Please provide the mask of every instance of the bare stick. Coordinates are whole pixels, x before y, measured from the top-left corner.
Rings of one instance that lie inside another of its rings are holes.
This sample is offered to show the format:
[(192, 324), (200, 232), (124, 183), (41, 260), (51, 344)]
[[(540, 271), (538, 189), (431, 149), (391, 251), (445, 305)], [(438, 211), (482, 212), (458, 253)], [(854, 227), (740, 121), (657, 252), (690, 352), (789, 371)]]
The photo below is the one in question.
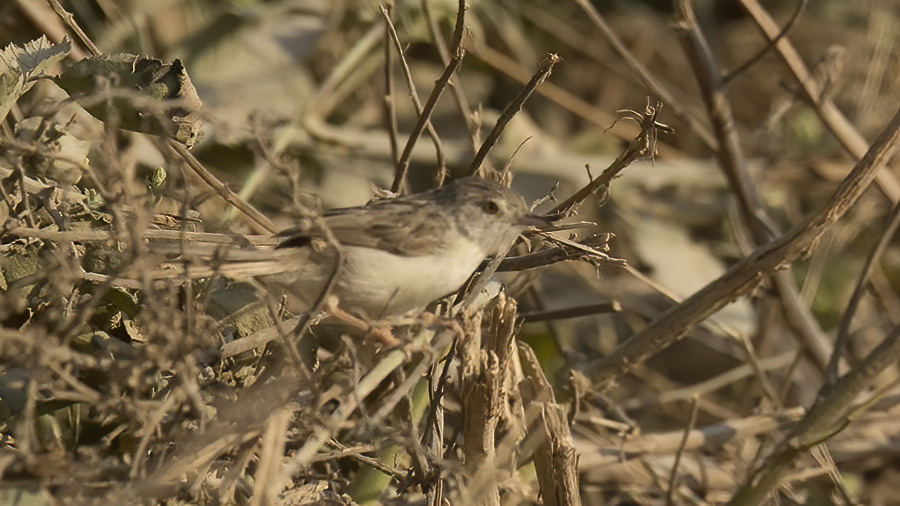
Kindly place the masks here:
[(900, 140), (900, 111), (881, 133), (867, 153), (841, 183), (825, 207), (802, 228), (787, 234), (761, 247), (749, 257), (731, 267), (727, 272), (691, 296), (678, 306), (667, 311), (642, 331), (628, 339), (611, 354), (603, 359), (591, 362), (584, 367), (598, 383), (605, 384), (626, 373), (663, 349), (675, 342), (698, 323), (759, 284), (764, 275), (799, 258), (824, 232), (838, 221), (852, 204), (856, 202), (874, 178), (876, 173), (896, 151)]
[[(450, 82), (455, 101), (469, 131), (472, 149), (474, 153), (480, 144), (480, 130), (474, 121), (474, 114), (470, 105), (458, 82)], [(443, 63), (447, 66), (450, 62), (451, 55), (440, 33), (437, 23), (432, 14), (429, 5), (430, 0), (421, 0), (420, 4), (433, 40)], [(458, 51), (462, 44), (465, 27), (463, 17), (458, 14), (452, 41), (451, 42), (454, 54)], [(458, 13), (467, 10), (466, 0), (459, 0)]]
[(274, 223), (248, 202), (235, 193), (217, 178), (182, 145), (176, 141), (169, 141), (168, 145), (180, 155), (190, 170), (212, 189), (221, 198), (236, 208), (249, 219), (248, 224), (259, 233), (276, 233), (278, 229)]
[[(776, 51), (790, 72), (807, 102), (815, 111), (824, 124), (847, 151), (856, 159), (861, 158), (867, 150), (868, 142), (829, 98), (823, 98), (820, 86), (804, 63), (802, 58), (786, 36), (774, 43)], [(770, 41), (774, 41), (778, 34), (778, 26), (765, 9), (759, 4), (758, 0), (738, 0), (741, 5), (757, 25), (759, 29)], [(876, 176), (876, 181), (883, 193), (894, 203), (900, 202), (900, 181), (888, 170), (880, 170)]]
[(58, 0), (47, 0), (55, 12), (78, 38), (82, 43), (94, 56), (98, 56), (102, 54), (102, 52), (87, 35), (76, 22), (73, 15), (65, 10), (59, 2)]
[(737, 132), (733, 114), (708, 43), (699, 28), (688, 0), (678, 0), (675, 4), (680, 16), (674, 28), (691, 64), (715, 131), (719, 162), (738, 200), (741, 211), (757, 243), (764, 243), (771, 239), (773, 232), (768, 227), (769, 219), (765, 216), (762, 201), (750, 176)]
[[(498, 267), (497, 272), (520, 271), (537, 268), (565, 261), (576, 260), (583, 260), (591, 262), (605, 261), (608, 256), (600, 250), (606, 247), (609, 237), (605, 234), (581, 239), (579, 243), (580, 247), (573, 247), (568, 244), (558, 242), (555, 247), (548, 248), (532, 253), (516, 256), (506, 256)], [(619, 264), (618, 259), (610, 259), (611, 263)], [(603, 256), (597, 256), (598, 251)]]
[(459, 54), (448, 66), (436, 82), (428, 101), (423, 107), (419, 100), (408, 64), (399, 37), (387, 11), (382, 7), (381, 12), (386, 24), (390, 37), (399, 56), (401, 67), (404, 73), (410, 93), (410, 97), (419, 116), (416, 124), (407, 141), (398, 161), (394, 180), (390, 190), (395, 193), (401, 193), (404, 185), (412, 150), (421, 135), (422, 131), (427, 130), (435, 146), (439, 170), (443, 170), (444, 164), (443, 149), (439, 138), (430, 121), (430, 116), (450, 78), (460, 64), (463, 54)]
[(551, 53), (539, 66), (538, 70), (511, 103), (506, 107), (483, 143), (466, 171), (465, 175), (472, 176), (480, 169), (490, 150), (498, 141), (504, 129), (512, 119), (522, 108), (524, 104), (535, 90), (550, 74), (554, 66), (562, 60), (559, 56)]
[[(314, 318), (318, 316), (326, 306), (337, 283), (340, 275), (343, 263), (343, 252), (337, 240), (322, 219), (318, 219), (315, 224), (324, 235), (329, 247), (335, 251), (334, 263), (326, 282), (309, 310), (300, 315), (296, 319), (296, 323), (291, 333), (296, 339), (303, 336), (309, 328)], [(297, 347), (288, 334), (283, 329), (282, 324), (271, 303), (268, 308), (272, 318), (275, 322), (274, 333), (268, 333), (273, 338), (280, 337), (283, 343), (287, 348), (299, 372), (305, 373), (302, 357)], [(253, 337), (265, 333), (269, 328), (248, 337)], [(225, 353), (223, 345), (223, 354)]]
[[(607, 128), (616, 121), (616, 117), (590, 103), (555, 85), (551, 82), (546, 82), (537, 89), (537, 93), (545, 97), (576, 116), (603, 128)], [(524, 84), (530, 79), (530, 74), (519, 64), (505, 55), (487, 46), (477, 46), (471, 50), (474, 55), (498, 71)], [(628, 123), (622, 123), (619, 127), (609, 133), (618, 138), (629, 141), (639, 133), (638, 128)], [(687, 155), (670, 146), (663, 144), (658, 147), (661, 158), (687, 158)]]
[(654, 77), (646, 66), (638, 60), (616, 34), (594, 6), (587, 0), (575, 0), (575, 2), (588, 16), (603, 36), (625, 63), (639, 78), (642, 83), (663, 102), (672, 107), (677, 117), (691, 128), (707, 147), (716, 149), (716, 140), (706, 124), (693, 115), (686, 109), (681, 107), (673, 94), (660, 82)]
[[(451, 42), (452, 53), (447, 51), (442, 40), (436, 30), (433, 35), (447, 69), (455, 65), (455, 70), (449, 74), (446, 83), (436, 82), (435, 90), (440, 89), (449, 84), (453, 92), (459, 107), (465, 118), (466, 124), (469, 128), (473, 139), (473, 148), (478, 137), (479, 127), (473, 123), (471, 110), (460, 87), (449, 81), (458, 70), (465, 53), (463, 46), (463, 41), (465, 30), (465, 15), (468, 8), (466, 0), (458, 0), (457, 15)], [(442, 185), (447, 175), (446, 165), (442, 161), (439, 165), (436, 181), (438, 185)], [(435, 29), (433, 20), (429, 18), (428, 22), (430, 29)], [(427, 4), (427, 0), (423, 0), (423, 6)], [(427, 6), (424, 12), (428, 17)]]
[(662, 105), (659, 101), (652, 107), (649, 102), (643, 114), (635, 111), (622, 111), (627, 114), (626, 118), (636, 120), (641, 126), (641, 132), (633, 139), (629, 145), (598, 178), (593, 180), (574, 194), (550, 210), (548, 215), (561, 218), (573, 214), (577, 206), (594, 193), (602, 193), (607, 190), (612, 180), (626, 167), (637, 160), (648, 157), (654, 157), (656, 153), (658, 131), (672, 131), (669, 127), (657, 121)]
[(726, 75), (723, 75), (721, 79), (724, 84), (728, 83), (735, 77), (745, 71), (760, 60), (767, 53), (786, 35), (805, 9), (809, 0), (800, 0), (794, 12), (791, 17), (777, 36), (769, 40), (764, 48)]
[[(395, 167), (399, 166), (398, 124), (395, 103), (394, 83), (393, 74), (393, 53), (390, 42), (391, 38), (389, 31), (386, 31), (384, 52), (385, 60), (385, 94), (384, 99), (386, 127), (388, 131), (391, 151), (391, 158)], [(393, 11), (393, 4), (392, 2), (383, 7), (389, 20)]]
[[(719, 163), (739, 203), (739, 208), (757, 246), (764, 244), (776, 236), (777, 232), (773, 220), (768, 216), (754, 182), (749, 173), (729, 101), (710, 47), (698, 25), (688, 0), (680, 0), (675, 3), (681, 16), (674, 28), (692, 65), (705, 104), (713, 125), (718, 147), (717, 151)], [(791, 327), (798, 335), (817, 365), (824, 370), (831, 354), (831, 342), (800, 297), (789, 269), (773, 273), (773, 280), (785, 307), (785, 314)]]
[(695, 395), (692, 400), (690, 417), (685, 429), (683, 437), (675, 456), (675, 460), (673, 464), (669, 479), (669, 485), (666, 498), (666, 504), (669, 506), (673, 504), (674, 491), (676, 487), (677, 475), (683, 453), (687, 444), (688, 439), (696, 424), (698, 412), (699, 402), (698, 401), (699, 397)]
[(879, 241), (869, 254), (867, 258), (854, 291), (840, 322), (832, 356), (827, 366), (827, 384), (834, 384), (838, 378), (840, 358), (845, 351), (849, 337), (851, 323), (868, 285), (869, 280), (879, 260), (887, 248), (900, 225), (900, 202), (891, 211), (892, 216)]
[(610, 303), (603, 303), (580, 306), (562, 309), (522, 313), (518, 315), (518, 319), (522, 322), (527, 323), (573, 318), (600, 314), (620, 312), (623, 308), (619, 302), (615, 301)]

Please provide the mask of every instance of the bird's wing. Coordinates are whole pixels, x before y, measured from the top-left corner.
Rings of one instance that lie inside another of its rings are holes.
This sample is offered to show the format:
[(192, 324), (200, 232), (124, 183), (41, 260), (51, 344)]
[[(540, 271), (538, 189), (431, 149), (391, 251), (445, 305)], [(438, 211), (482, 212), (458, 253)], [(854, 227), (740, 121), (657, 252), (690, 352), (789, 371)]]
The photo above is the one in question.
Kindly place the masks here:
[[(441, 232), (441, 223), (447, 219), (439, 215), (434, 211), (425, 210), (414, 200), (404, 201), (394, 200), (376, 202), (363, 207), (357, 207), (337, 209), (324, 213), (324, 223), (339, 244), (347, 246), (358, 246), (378, 249), (404, 256), (420, 256), (429, 254), (445, 246), (436, 232)], [(278, 247), (282, 248), (307, 246), (313, 238), (325, 239), (325, 235), (322, 231), (309, 226), (289, 228), (278, 235), (286, 238)]]

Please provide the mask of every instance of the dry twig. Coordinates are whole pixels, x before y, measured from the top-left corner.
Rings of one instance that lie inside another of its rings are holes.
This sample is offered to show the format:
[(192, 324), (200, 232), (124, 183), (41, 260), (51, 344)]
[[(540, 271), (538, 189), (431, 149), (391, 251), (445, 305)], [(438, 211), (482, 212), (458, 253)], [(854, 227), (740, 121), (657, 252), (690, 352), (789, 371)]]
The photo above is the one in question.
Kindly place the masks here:
[(900, 138), (900, 111), (881, 133), (866, 154), (841, 183), (823, 209), (800, 229), (786, 234), (756, 250), (752, 255), (731, 267), (726, 273), (691, 296), (678, 306), (667, 311), (641, 332), (631, 337), (608, 356), (584, 367), (599, 384), (603, 385), (617, 378), (682, 337), (686, 331), (723, 307), (730, 301), (746, 293), (758, 284), (764, 275), (800, 257), (824, 232), (838, 221), (852, 204), (856, 202), (878, 171), (896, 152)]
[(591, 195), (596, 193), (603, 202), (611, 181), (625, 168), (635, 161), (644, 158), (652, 159), (656, 156), (658, 135), (660, 131), (671, 133), (671, 128), (659, 122), (658, 118), (663, 104), (658, 102), (651, 106), (648, 100), (647, 106), (642, 113), (635, 111), (619, 111), (622, 118), (635, 120), (641, 127), (640, 133), (633, 139), (628, 146), (601, 175), (549, 211), (548, 215), (561, 218), (574, 214), (576, 207)]
[(535, 90), (548, 78), (554, 66), (562, 60), (555, 54), (551, 54), (539, 65), (538, 69), (516, 97), (509, 103), (501, 114), (494, 126), (484, 141), (465, 172), (466, 176), (472, 176), (479, 171), (490, 150), (499, 140), (500, 136), (505, 128), (516, 114), (521, 110), (524, 104)]
[[(734, 117), (719, 70), (714, 62), (711, 48), (700, 30), (688, 0), (676, 1), (680, 17), (676, 30), (692, 65), (716, 135), (719, 164), (728, 179), (733, 192), (737, 198), (742, 215), (757, 246), (764, 244), (777, 235), (774, 222), (768, 215), (749, 172), (735, 124)], [(831, 354), (830, 341), (800, 297), (789, 267), (772, 273), (773, 280), (786, 307), (785, 314), (820, 368), (824, 369)]]
[[(424, 130), (427, 130), (435, 146), (439, 170), (443, 172), (444, 162), (443, 148), (439, 138), (430, 121), (430, 116), (449, 80), (461, 62), (464, 52), (460, 46), (455, 56), (435, 83), (428, 100), (424, 106), (420, 102), (410, 70), (399, 38), (386, 9), (382, 6), (381, 13), (387, 27), (388, 32), (400, 59), (400, 62), (415, 109), (418, 115), (417, 121), (398, 160), (394, 180), (391, 186), (391, 191), (395, 193), (402, 193), (405, 183), (406, 174), (409, 166), (409, 161), (413, 148)], [(464, 9), (459, 15), (464, 16)]]

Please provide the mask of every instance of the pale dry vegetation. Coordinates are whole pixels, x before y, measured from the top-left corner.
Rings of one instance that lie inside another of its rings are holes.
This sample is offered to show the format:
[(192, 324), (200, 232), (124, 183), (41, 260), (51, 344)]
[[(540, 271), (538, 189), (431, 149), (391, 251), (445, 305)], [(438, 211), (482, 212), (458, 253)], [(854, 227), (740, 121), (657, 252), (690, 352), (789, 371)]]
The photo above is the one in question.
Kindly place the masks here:
[[(458, 0), (212, 1), (8, 0), (0, 9), (0, 243), (0, 504), (589, 504), (897, 504), (900, 328), (900, 251), (893, 236), (900, 219), (900, 183), (891, 159), (900, 136), (897, 70), (900, 5), (892, 1), (702, 2), (477, 1), (460, 13)], [(471, 172), (508, 181), (543, 213), (579, 227), (522, 241), (503, 262), (489, 262), (465, 289), (414, 318), (335, 327), (289, 311), (292, 294), (270, 293), (250, 279), (190, 276), (191, 268), (218, 269), (215, 255), (199, 265), (154, 254), (148, 244), (199, 241), (239, 249), (272, 242), (271, 234), (332, 207), (362, 205), (379, 189), (417, 192)], [(157, 280), (164, 259), (176, 274)]]

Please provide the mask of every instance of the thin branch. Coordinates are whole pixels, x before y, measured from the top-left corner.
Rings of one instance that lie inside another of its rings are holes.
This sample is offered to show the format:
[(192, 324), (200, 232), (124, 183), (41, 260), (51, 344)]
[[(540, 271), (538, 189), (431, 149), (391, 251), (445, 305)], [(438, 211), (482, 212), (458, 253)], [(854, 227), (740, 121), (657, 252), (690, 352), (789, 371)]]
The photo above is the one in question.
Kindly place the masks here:
[(525, 323), (530, 323), (557, 320), (609, 313), (616, 313), (622, 311), (622, 306), (618, 301), (607, 303), (603, 303), (579, 306), (562, 309), (520, 313), (518, 316), (519, 321)]
[[(373, 468), (396, 480), (400, 480), (406, 477), (407, 473), (391, 467), (380, 460), (380, 459), (364, 455), (357, 450), (346, 446), (334, 439), (327, 442), (328, 446), (334, 447), (340, 451), (339, 457), (354, 459), (363, 464)], [(320, 460), (330, 460), (334, 458), (333, 456), (326, 456), (328, 457)]]
[[(575, 260), (581, 260), (594, 261), (603, 259), (594, 255), (594, 250), (605, 247), (608, 240), (608, 235), (602, 235), (580, 240), (580, 245), (589, 247), (593, 251), (587, 251), (583, 248), (575, 248), (560, 244), (556, 247), (547, 248), (536, 252), (522, 255), (505, 257), (498, 267), (497, 272), (522, 271), (546, 266), (561, 262)], [(605, 253), (602, 254), (607, 257)]]
[(436, 81), (428, 100), (424, 106), (420, 102), (411, 73), (399, 37), (387, 11), (381, 6), (381, 14), (384, 19), (391, 39), (398, 54), (410, 93), (410, 97), (419, 116), (417, 122), (410, 135), (398, 161), (394, 180), (390, 190), (395, 193), (402, 193), (412, 151), (423, 130), (427, 130), (435, 146), (436, 153), (439, 170), (444, 170), (444, 156), (441, 142), (430, 121), (430, 117), (437, 102), (452, 75), (460, 65), (464, 52), (461, 48), (441, 75)]
[(95, 57), (103, 54), (102, 52), (87, 35), (76, 22), (73, 15), (65, 10), (59, 2), (58, 0), (47, 0), (55, 12), (69, 28), (78, 38), (82, 43)]
[(867, 256), (863, 269), (847, 307), (843, 314), (840, 322), (832, 356), (828, 364), (826, 377), (828, 384), (834, 384), (838, 378), (840, 358), (845, 353), (850, 333), (850, 326), (862, 299), (865, 294), (869, 279), (874, 271), (878, 261), (882, 256), (890, 243), (900, 225), (900, 202), (891, 211), (891, 219), (884, 231), (879, 241)]
[[(390, 41), (390, 34), (387, 30), (385, 33), (385, 45), (384, 49), (385, 65), (384, 71), (385, 87), (384, 103), (385, 113), (385, 122), (389, 137), (391, 152), (391, 158), (395, 167), (399, 165), (398, 123), (396, 111), (393, 72), (394, 68), (393, 53)], [(389, 20), (393, 12), (393, 3), (389, 3), (384, 9), (387, 13)]]
[[(299, 320), (292, 331), (292, 337), (299, 339), (307, 332), (314, 318), (320, 314), (330, 297), (332, 292), (338, 281), (344, 261), (344, 256), (340, 245), (329, 228), (325, 225), (324, 220), (317, 220), (316, 226), (324, 234), (329, 247), (335, 251), (334, 263), (326, 281), (312, 305), (306, 312), (299, 316)], [(276, 323), (275, 328), (283, 342), (290, 352), (297, 367), (302, 370), (303, 365), (300, 353), (294, 341), (290, 340), (282, 330), (281, 324), (273, 312), (272, 316)]]
[(437, 453), (442, 459), (444, 444), (442, 440), (438, 441), (429, 436), (434, 434), (428, 429), (434, 427), (438, 432), (443, 432), (443, 427), (438, 425), (438, 418), (443, 408), (442, 404), (450, 374), (450, 368), (457, 355), (459, 336), (455, 336), (446, 354), (443, 358), (444, 365), (438, 374), (436, 369), (430, 376), (430, 385), (434, 384), (434, 375), (438, 376), (437, 384), (430, 390), (430, 405), (426, 417), (424, 426), (426, 430), (423, 434), (421, 444), (427, 447), (430, 445), (438, 446)]
[(671, 128), (659, 122), (658, 117), (661, 111), (662, 103), (658, 102), (652, 106), (649, 103), (642, 114), (635, 111), (624, 111), (620, 112), (625, 118), (637, 121), (641, 127), (640, 133), (634, 138), (626, 149), (604, 171), (601, 175), (549, 211), (547, 215), (561, 218), (574, 214), (576, 207), (592, 194), (597, 193), (602, 196), (606, 193), (611, 182), (622, 170), (635, 161), (644, 158), (655, 158), (657, 151), (657, 139), (659, 131), (671, 132)]
[(583, 368), (601, 385), (614, 380), (678, 340), (689, 330), (736, 298), (748, 292), (760, 283), (765, 275), (797, 259), (829, 228), (833, 226), (858, 199), (874, 178), (876, 173), (895, 153), (900, 142), (900, 111), (898, 111), (866, 154), (840, 184), (825, 207), (803, 227), (761, 247), (749, 257), (734, 265), (724, 274), (691, 296), (678, 306), (667, 311), (641, 332), (631, 337), (605, 358), (586, 364)]
[[(470, 134), (471, 147), (474, 154), (481, 142), (480, 137), (480, 129), (474, 120), (474, 113), (461, 87), (457, 82), (451, 81), (451, 88), (455, 102)], [(429, 6), (431, 0), (420, 0), (422, 11), (427, 21), (427, 26), (444, 65), (449, 65), (451, 58), (451, 53), (443, 39), (436, 21)], [(458, 14), (451, 42), (454, 54), (458, 51), (462, 44), (465, 25), (463, 17)], [(458, 13), (467, 11), (466, 0), (459, 0)]]
[(767, 44), (756, 54), (748, 59), (743, 63), (729, 73), (721, 77), (722, 82), (726, 85), (735, 77), (739, 75), (755, 64), (772, 49), (773, 49), (780, 40), (784, 38), (805, 9), (809, 0), (800, 0), (790, 18), (781, 31), (773, 38), (767, 41)]
[(587, 15), (614, 50), (643, 84), (663, 102), (671, 106), (676, 116), (693, 130), (703, 143), (711, 149), (716, 149), (717, 142), (707, 125), (690, 113), (690, 111), (680, 106), (673, 93), (654, 77), (650, 71), (629, 49), (616, 34), (595, 7), (587, 0), (573, 0)]
[(501, 134), (512, 119), (521, 109), (531, 95), (550, 74), (554, 66), (562, 60), (559, 56), (551, 53), (541, 64), (530, 80), (514, 99), (504, 110), (476, 154), (465, 173), (466, 176), (471, 176), (478, 172), (492, 147), (498, 142)]
[(680, 15), (675, 26), (675, 30), (687, 56), (699, 85), (701, 94), (713, 125), (718, 146), (717, 152), (720, 164), (738, 200), (742, 214), (758, 244), (766, 242), (772, 238), (775, 232), (769, 228), (770, 221), (766, 216), (760, 197), (746, 167), (746, 162), (736, 128), (733, 112), (727, 97), (709, 44), (700, 30), (690, 4), (690, 0), (677, 0), (676, 5)]
[(699, 407), (699, 396), (695, 395), (692, 399), (690, 417), (685, 429), (683, 437), (678, 449), (675, 454), (675, 458), (669, 478), (669, 484), (667, 492), (666, 501), (667, 506), (673, 505), (674, 492), (677, 484), (677, 476), (682, 456), (688, 441), (688, 439), (696, 424)]
[(182, 145), (176, 141), (169, 141), (168, 145), (179, 154), (193, 174), (197, 176), (205, 183), (222, 199), (236, 208), (249, 219), (247, 223), (259, 233), (275, 233), (279, 230), (274, 223), (248, 202), (235, 193), (217, 178)]
[[(617, 119), (612, 115), (551, 82), (545, 82), (536, 92), (576, 116), (601, 127), (606, 128)], [(476, 45), (470, 49), (474, 55), (495, 70), (525, 85), (531, 78), (531, 73), (520, 64), (502, 53), (488, 46), (482, 45)], [(624, 140), (629, 140), (638, 133), (635, 127), (629, 124), (625, 124), (610, 134)]]

